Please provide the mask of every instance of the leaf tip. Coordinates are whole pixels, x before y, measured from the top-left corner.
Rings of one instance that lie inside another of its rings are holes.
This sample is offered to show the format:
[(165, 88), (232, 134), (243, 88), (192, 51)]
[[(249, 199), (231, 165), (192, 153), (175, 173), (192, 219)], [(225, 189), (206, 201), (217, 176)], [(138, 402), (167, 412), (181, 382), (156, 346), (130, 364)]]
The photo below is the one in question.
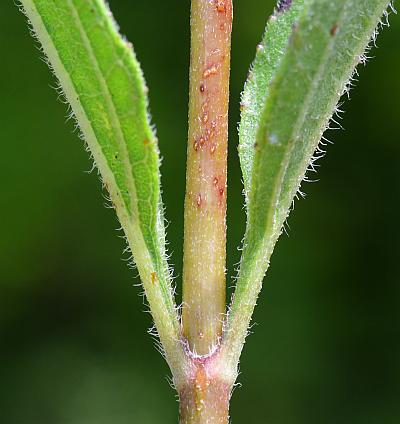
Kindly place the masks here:
[(292, 0), (279, 0), (277, 6), (277, 12), (279, 13), (284, 12), (290, 8), (292, 4)]

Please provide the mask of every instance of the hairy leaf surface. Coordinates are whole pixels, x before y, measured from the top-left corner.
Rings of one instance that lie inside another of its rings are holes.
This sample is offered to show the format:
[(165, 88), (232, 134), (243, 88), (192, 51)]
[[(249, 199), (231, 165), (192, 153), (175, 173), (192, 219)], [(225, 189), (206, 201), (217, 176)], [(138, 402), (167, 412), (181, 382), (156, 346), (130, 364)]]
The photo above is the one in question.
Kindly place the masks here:
[(251, 177), (255, 152), (254, 145), (256, 140), (257, 130), (263, 115), (264, 108), (272, 80), (279, 64), (288, 46), (289, 38), (292, 33), (293, 27), (304, 4), (304, 0), (294, 0), (287, 9), (282, 6), (284, 2), (279, 2), (277, 7), (269, 19), (263, 38), (257, 47), (256, 55), (249, 73), (242, 96), (241, 107), (241, 121), (239, 127), (239, 145), (238, 149), (244, 184), (246, 203), (251, 186)]
[(92, 154), (125, 233), (144, 286), (148, 301), (169, 362), (173, 362), (173, 350), (180, 332), (165, 253), (165, 235), (160, 192), (159, 159), (157, 140), (150, 123), (147, 110), (147, 90), (142, 73), (131, 44), (124, 40), (119, 34), (110, 12), (103, 0), (22, 0), (23, 9), (30, 21), (34, 32), (41, 43), (44, 52), (78, 121), (83, 136)]
[[(246, 190), (248, 194), (248, 221), (241, 264), (235, 294), (227, 324), (223, 349), (234, 367), (238, 361), (251, 317), (274, 246), (281, 232), (295, 195), (310, 163), (313, 155), (341, 96), (347, 89), (347, 85), (382, 16), (389, 4), (388, 0), (304, 0), (304, 5), (300, 10), (300, 15), (293, 28), (288, 45), (270, 83), (264, 100), (259, 120), (255, 119), (253, 128), (247, 132), (241, 132), (242, 158), (246, 156), (243, 169)], [(260, 68), (255, 66), (252, 77), (255, 81), (262, 80)], [(276, 40), (268, 40), (263, 50), (273, 49)], [(260, 104), (260, 98), (253, 97), (246, 100)], [(245, 121), (243, 128), (252, 124)], [(281, 13), (289, 13), (290, 7)], [(244, 121), (250, 117), (243, 115)]]

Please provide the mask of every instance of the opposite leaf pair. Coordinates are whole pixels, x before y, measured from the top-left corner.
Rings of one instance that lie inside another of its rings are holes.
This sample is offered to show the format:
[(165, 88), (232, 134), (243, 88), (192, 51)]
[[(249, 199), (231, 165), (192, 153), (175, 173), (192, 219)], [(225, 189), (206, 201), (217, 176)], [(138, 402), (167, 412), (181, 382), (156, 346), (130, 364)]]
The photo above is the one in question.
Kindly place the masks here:
[[(388, 0), (281, 0), (269, 21), (244, 90), (241, 107), (242, 117), (239, 129), (239, 154), (243, 175), (248, 219), (241, 262), (234, 297), (223, 323), (223, 332), (197, 356), (182, 334), (181, 321), (174, 299), (170, 273), (166, 259), (163, 209), (161, 197), (157, 140), (148, 117), (147, 91), (141, 70), (131, 45), (121, 37), (103, 0), (21, 0), (22, 7), (69, 102), (121, 223), (138, 270), (166, 358), (171, 368), (175, 385), (180, 395), (182, 422), (227, 422), (230, 391), (236, 379), (239, 360), (253, 311), (272, 252), (290, 210), (294, 198), (309, 167), (313, 170), (314, 154), (342, 94), (346, 91), (354, 71), (389, 4)], [(218, 54), (224, 53), (221, 62), (229, 56), (232, 3), (227, 0), (192, 0), (192, 38), (200, 42), (211, 39), (208, 25), (217, 25), (224, 35)], [(202, 77), (208, 81), (222, 71), (220, 67), (212, 65), (204, 70)], [(225, 75), (215, 87), (216, 91), (229, 81), (229, 60), (225, 65)], [(189, 149), (199, 150), (207, 139), (189, 140)], [(203, 28), (195, 18), (197, 7), (203, 10), (206, 24)], [(200, 82), (198, 93), (191, 93), (191, 102), (197, 96), (201, 97), (207, 88)], [(202, 279), (205, 275), (198, 266), (190, 279)], [(217, 176), (212, 181), (220, 194), (225, 188), (225, 181), (221, 186)], [(185, 311), (193, 322), (197, 319), (193, 308)], [(210, 126), (208, 111), (203, 109), (204, 125)], [(204, 200), (200, 193), (194, 200), (199, 207)], [(225, 250), (225, 233), (222, 227), (222, 245)], [(222, 153), (218, 160), (227, 161)], [(194, 213), (187, 221), (197, 219)], [(208, 102), (200, 105), (207, 110)]]

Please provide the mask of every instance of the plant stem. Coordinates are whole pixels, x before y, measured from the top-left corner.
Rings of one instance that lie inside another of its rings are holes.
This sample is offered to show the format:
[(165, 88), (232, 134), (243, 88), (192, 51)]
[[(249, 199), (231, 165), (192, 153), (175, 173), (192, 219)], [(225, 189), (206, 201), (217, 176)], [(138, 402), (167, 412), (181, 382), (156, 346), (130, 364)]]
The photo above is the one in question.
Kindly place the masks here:
[(204, 358), (195, 358), (192, 362), (192, 370), (184, 386), (179, 390), (180, 408), (180, 424), (227, 424), (229, 419), (229, 403), (233, 382), (230, 378), (225, 376), (218, 367), (218, 355)]
[(225, 262), (226, 252), (226, 189), (230, 53), (232, 21), (232, 0), (192, 0), (191, 13), (191, 52), (187, 180), (185, 204), (185, 223), (183, 285), (183, 333), (188, 342), (190, 349), (200, 355), (209, 354), (218, 343), (221, 335), (226, 302)]

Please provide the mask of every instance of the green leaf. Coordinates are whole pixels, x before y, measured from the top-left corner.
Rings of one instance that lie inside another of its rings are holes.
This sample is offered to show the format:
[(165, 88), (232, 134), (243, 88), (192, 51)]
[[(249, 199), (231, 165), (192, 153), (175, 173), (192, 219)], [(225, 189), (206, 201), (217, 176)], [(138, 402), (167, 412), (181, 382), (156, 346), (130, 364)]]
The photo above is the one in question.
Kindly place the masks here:
[[(251, 317), (273, 249), (288, 215), (294, 198), (304, 177), (313, 155), (341, 96), (347, 89), (352, 75), (382, 16), (389, 4), (388, 0), (305, 0), (298, 20), (294, 26), (287, 46), (268, 88), (259, 119), (253, 120), (256, 127), (247, 132), (241, 131), (241, 137), (250, 137), (240, 141), (245, 165), (243, 170), (248, 193), (248, 220), (240, 269), (234, 298), (227, 322), (222, 350), (223, 355), (232, 367), (236, 367), (244, 343)], [(253, 79), (259, 80), (260, 67), (253, 69)], [(275, 40), (270, 40), (264, 50), (273, 49)], [(253, 124), (246, 122), (242, 125), (248, 128)], [(243, 119), (250, 119), (244, 114)], [(250, 96), (247, 101), (253, 101)]]
[(264, 106), (268, 95), (271, 82), (275, 74), (277, 68), (288, 46), (289, 39), (294, 25), (304, 4), (304, 0), (294, 0), (291, 5), (287, 10), (279, 9), (279, 4), (269, 19), (262, 41), (258, 44), (255, 58), (252, 65), (242, 94), (241, 105), (241, 121), (239, 127), (239, 145), (238, 149), (244, 184), (246, 203), (251, 186), (251, 177), (255, 151), (254, 146), (256, 139), (257, 130), (263, 115)]
[(69, 103), (81, 129), (83, 137), (90, 150), (120, 221), (139, 271), (156, 326), (172, 369), (177, 369), (180, 361), (179, 342), (180, 328), (173, 297), (168, 267), (165, 255), (165, 235), (160, 191), (159, 160), (157, 141), (148, 116), (147, 91), (142, 73), (131, 44), (124, 40), (119, 34), (110, 12), (103, 0), (22, 0), (22, 6)]

